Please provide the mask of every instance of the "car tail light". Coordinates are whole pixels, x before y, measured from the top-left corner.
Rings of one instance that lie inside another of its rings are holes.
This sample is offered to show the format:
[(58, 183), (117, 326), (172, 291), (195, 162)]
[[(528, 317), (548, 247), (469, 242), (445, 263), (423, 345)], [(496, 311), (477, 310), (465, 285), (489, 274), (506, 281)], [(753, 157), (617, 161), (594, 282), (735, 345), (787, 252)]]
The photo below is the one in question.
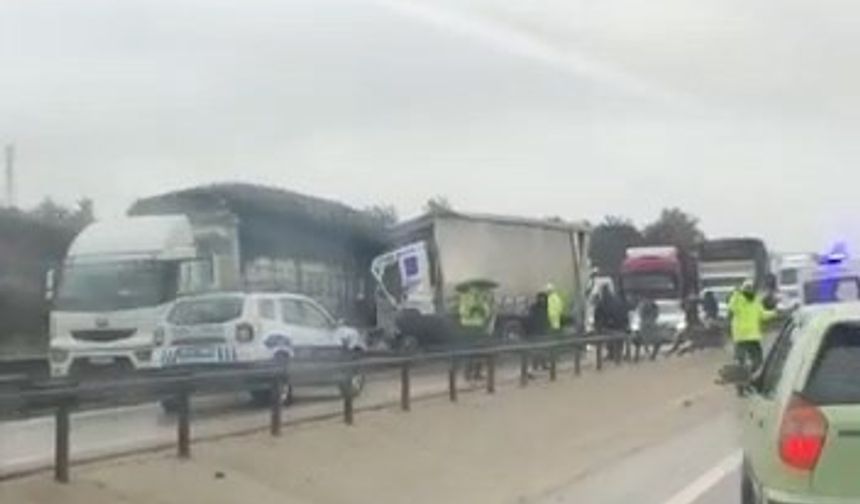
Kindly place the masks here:
[(784, 463), (791, 467), (809, 472), (814, 469), (821, 455), (826, 439), (828, 427), (827, 420), (816, 405), (798, 395), (794, 395), (790, 400), (784, 415), (780, 431), (779, 443), (780, 457)]
[(236, 326), (236, 340), (241, 343), (248, 343), (253, 341), (254, 335), (254, 330), (251, 324), (243, 323)]

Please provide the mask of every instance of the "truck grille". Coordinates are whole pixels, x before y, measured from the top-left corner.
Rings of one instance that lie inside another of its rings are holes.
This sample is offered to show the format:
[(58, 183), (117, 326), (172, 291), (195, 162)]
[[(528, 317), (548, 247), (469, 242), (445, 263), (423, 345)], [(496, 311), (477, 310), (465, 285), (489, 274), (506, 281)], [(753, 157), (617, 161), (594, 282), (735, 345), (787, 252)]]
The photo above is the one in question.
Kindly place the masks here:
[(101, 342), (108, 342), (121, 340), (129, 338), (135, 334), (136, 330), (134, 329), (112, 329), (110, 330), (86, 330), (72, 331), (71, 333), (73, 338), (80, 341)]

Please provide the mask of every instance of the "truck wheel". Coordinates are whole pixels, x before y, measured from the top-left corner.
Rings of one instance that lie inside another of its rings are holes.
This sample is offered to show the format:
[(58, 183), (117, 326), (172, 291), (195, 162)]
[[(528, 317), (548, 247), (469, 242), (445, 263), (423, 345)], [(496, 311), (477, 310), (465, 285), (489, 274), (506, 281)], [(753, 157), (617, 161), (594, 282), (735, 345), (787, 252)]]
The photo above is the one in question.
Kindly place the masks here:
[(526, 336), (525, 328), (521, 321), (517, 320), (509, 320), (504, 322), (499, 333), (500, 339), (504, 342), (520, 342), (524, 340)]
[(413, 352), (418, 350), (420, 345), (418, 340), (419, 339), (412, 335), (404, 334), (398, 338), (398, 349), (402, 352)]
[(175, 398), (171, 398), (167, 399), (164, 399), (159, 402), (164, 413), (168, 415), (176, 415), (179, 411), (180, 405), (179, 401)]

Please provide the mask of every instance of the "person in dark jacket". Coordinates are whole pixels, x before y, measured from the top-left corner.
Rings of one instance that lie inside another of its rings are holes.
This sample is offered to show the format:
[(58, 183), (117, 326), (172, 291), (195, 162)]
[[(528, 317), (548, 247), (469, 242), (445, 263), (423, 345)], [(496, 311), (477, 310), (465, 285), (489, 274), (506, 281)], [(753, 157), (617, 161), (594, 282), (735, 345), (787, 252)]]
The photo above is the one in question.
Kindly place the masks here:
[(659, 312), (659, 307), (653, 299), (649, 297), (644, 297), (637, 307), (640, 324), (639, 333), (641, 343), (652, 345), (651, 359), (655, 360), (662, 344), (658, 326)]
[[(529, 339), (534, 340), (547, 336), (550, 332), (550, 323), (548, 315), (548, 296), (546, 292), (539, 292), (536, 296), (535, 300), (530, 307), (529, 314), (529, 325), (528, 329)], [(533, 370), (542, 369), (548, 369), (548, 363), (544, 355), (539, 354), (534, 356), (532, 363)]]
[[(628, 332), (629, 322), (628, 312), (626, 304), (622, 298), (613, 294), (611, 290), (608, 286), (604, 286), (601, 291), (595, 310), (595, 328), (597, 332), (602, 333), (616, 334), (620, 332), (624, 333)], [(611, 343), (607, 345), (610, 359), (619, 358), (622, 351), (624, 343), (619, 340)]]
[(715, 295), (712, 291), (706, 291), (703, 297), (702, 305), (706, 321), (712, 322), (717, 320), (719, 316), (719, 304)]

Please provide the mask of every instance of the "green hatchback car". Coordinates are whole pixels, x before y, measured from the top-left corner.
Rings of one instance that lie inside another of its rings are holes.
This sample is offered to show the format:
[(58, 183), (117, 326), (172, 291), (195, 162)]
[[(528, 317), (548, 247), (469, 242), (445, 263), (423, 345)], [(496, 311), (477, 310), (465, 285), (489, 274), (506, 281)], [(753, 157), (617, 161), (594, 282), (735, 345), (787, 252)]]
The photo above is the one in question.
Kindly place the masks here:
[(860, 303), (809, 306), (800, 310), (787, 322), (772, 347), (759, 374), (745, 383), (749, 393), (742, 421), (744, 457), (741, 494), (743, 504), (837, 504), (860, 503)]

